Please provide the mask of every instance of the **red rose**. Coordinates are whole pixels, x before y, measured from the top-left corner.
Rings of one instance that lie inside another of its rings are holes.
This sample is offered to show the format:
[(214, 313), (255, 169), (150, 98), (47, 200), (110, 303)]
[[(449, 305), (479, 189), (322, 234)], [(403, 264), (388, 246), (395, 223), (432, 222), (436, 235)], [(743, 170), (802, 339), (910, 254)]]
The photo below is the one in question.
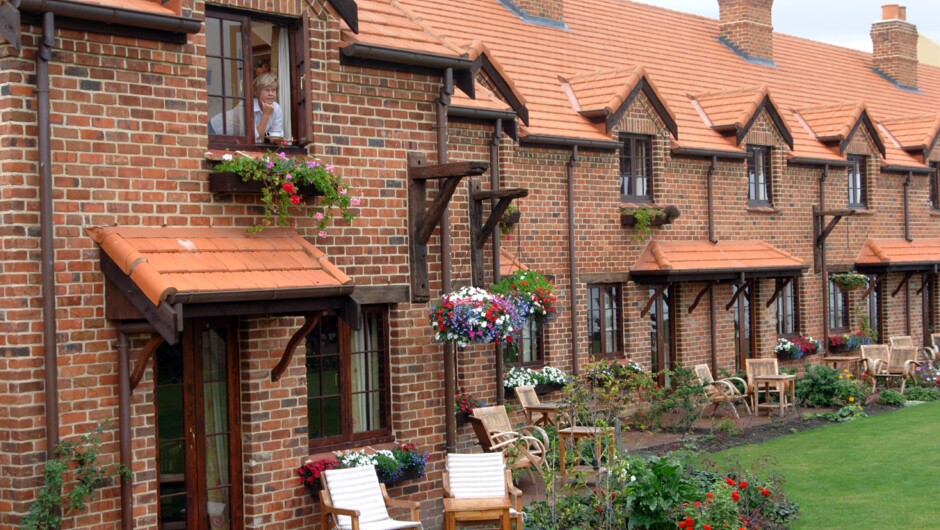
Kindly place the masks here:
[(748, 484), (746, 481), (741, 481), (739, 485), (741, 489), (746, 489)]
[(282, 185), (282, 189), (289, 194), (294, 194), (295, 190), (293, 184), (289, 182), (284, 182)]
[(300, 204), (301, 200), (301, 197), (297, 195), (292, 195), (289, 200), (290, 200), (291, 204), (296, 205)]
[(770, 495), (770, 491), (765, 488), (761, 488), (760, 493), (764, 496), (766, 497)]
[(729, 477), (727, 478), (726, 479), (726, 483), (730, 486), (736, 486), (736, 482), (731, 478)]
[(711, 526), (707, 524), (703, 525), (703, 530), (711, 530)]
[(734, 491), (733, 491), (731, 495), (731, 499), (736, 502), (738, 502), (740, 499), (740, 495), (738, 491), (736, 490)]

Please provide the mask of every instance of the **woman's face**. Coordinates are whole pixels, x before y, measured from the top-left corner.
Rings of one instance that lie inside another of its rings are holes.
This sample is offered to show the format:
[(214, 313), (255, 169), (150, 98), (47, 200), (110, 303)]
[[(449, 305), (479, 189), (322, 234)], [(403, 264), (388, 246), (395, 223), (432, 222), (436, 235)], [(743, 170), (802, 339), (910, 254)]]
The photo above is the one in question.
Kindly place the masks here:
[(277, 87), (275, 86), (273, 87), (263, 87), (260, 92), (257, 96), (259, 101), (270, 105), (272, 103), (277, 100)]

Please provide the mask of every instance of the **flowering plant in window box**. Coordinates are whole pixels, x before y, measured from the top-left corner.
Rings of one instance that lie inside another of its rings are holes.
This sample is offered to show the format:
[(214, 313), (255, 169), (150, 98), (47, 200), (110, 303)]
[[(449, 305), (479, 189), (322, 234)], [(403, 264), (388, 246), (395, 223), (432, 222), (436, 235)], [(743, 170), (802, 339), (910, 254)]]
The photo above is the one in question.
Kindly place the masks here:
[(520, 316), (527, 319), (532, 318), (539, 324), (549, 322), (557, 318), (556, 297), (553, 293), (554, 285), (541, 274), (530, 270), (517, 270), (492, 286), (491, 291), (496, 294), (501, 295), (513, 301)]
[(370, 465), (375, 467), (379, 481), (388, 486), (410, 479), (419, 478), (424, 475), (429, 456), (427, 452), (420, 453), (413, 444), (399, 444), (392, 449), (373, 450), (369, 448), (358, 451), (339, 451), (335, 453), (340, 468), (362, 467)]
[(778, 338), (774, 351), (777, 357), (781, 359), (798, 359), (801, 357), (801, 353), (797, 345), (785, 338)]
[(338, 468), (340, 463), (334, 458), (325, 458), (323, 459), (306, 461), (303, 465), (297, 468), (296, 472), (300, 476), (302, 484), (307, 487), (312, 491), (316, 491), (320, 489), (322, 485), (321, 481), (322, 471)]
[(570, 382), (571, 378), (565, 371), (551, 366), (545, 366), (541, 371), (537, 371), (526, 368), (513, 367), (506, 373), (504, 381), (504, 387), (507, 395), (511, 394), (516, 387), (529, 385), (535, 387), (537, 393), (543, 394), (561, 388)]
[(440, 303), (433, 307), (430, 314), (430, 323), (435, 332), (434, 337), (438, 342), (453, 343), (459, 347), (464, 348), (473, 343), (505, 342), (512, 343), (514, 339), (513, 335), (520, 333), (525, 322), (518, 314), (516, 307), (510, 300), (482, 289), (471, 287), (465, 287), (454, 292), (443, 295)]
[(469, 422), (469, 417), (474, 408), (486, 406), (483, 402), (470, 394), (461, 393), (456, 396), (454, 408), (455, 408), (455, 414), (458, 425), (463, 425)]
[(832, 275), (832, 282), (839, 288), (844, 291), (850, 291), (863, 289), (867, 289), (869, 282), (868, 277), (853, 271), (839, 274)]
[(306, 215), (315, 219), (320, 237), (326, 237), (325, 229), (337, 210), (344, 219), (351, 221), (356, 216), (347, 209), (360, 205), (361, 198), (351, 196), (349, 189), (332, 165), (324, 164), (318, 159), (310, 160), (303, 157), (289, 157), (284, 152), (274, 153), (270, 151), (257, 158), (241, 152), (223, 154), (222, 161), (215, 166), (215, 171), (237, 175), (243, 182), (260, 182), (265, 216), (259, 225), (251, 227), (248, 231), (257, 232), (268, 226), (292, 226), (291, 217), (300, 214), (303, 195), (311, 190), (319, 197), (317, 204), (308, 210)]

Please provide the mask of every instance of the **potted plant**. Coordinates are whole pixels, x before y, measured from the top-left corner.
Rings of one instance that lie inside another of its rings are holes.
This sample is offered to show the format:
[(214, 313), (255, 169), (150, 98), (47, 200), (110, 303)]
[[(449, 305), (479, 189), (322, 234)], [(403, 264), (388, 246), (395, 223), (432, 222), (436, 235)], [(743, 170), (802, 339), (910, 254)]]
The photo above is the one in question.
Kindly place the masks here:
[(501, 234), (506, 235), (510, 233), (515, 225), (521, 220), (521, 213), (515, 204), (516, 203), (511, 203), (500, 218), (498, 224), (499, 230)]
[(258, 158), (238, 151), (236, 154), (224, 154), (221, 161), (214, 168), (217, 173), (209, 178), (219, 182), (218, 175), (234, 175), (246, 183), (258, 183), (264, 206), (264, 217), (261, 223), (248, 229), (254, 233), (270, 226), (293, 226), (292, 217), (301, 213), (303, 197), (306, 192), (320, 196), (316, 205), (308, 209), (306, 215), (316, 220), (320, 237), (326, 237), (325, 229), (337, 209), (342, 217), (350, 221), (356, 216), (347, 209), (360, 205), (361, 199), (352, 197), (348, 187), (337, 173), (332, 165), (324, 164), (318, 159), (309, 160), (304, 157), (288, 157), (284, 152), (276, 153), (268, 152)]
[(663, 208), (652, 206), (620, 207), (621, 225), (633, 228), (635, 237), (641, 240), (646, 239), (651, 233), (650, 226), (660, 226), (666, 224), (670, 224), (680, 215), (680, 211), (675, 205), (669, 205)]
[(537, 394), (543, 395), (549, 392), (563, 388), (570, 380), (568, 374), (562, 370), (551, 366), (546, 366), (539, 371), (535, 371), (527, 368), (512, 367), (506, 374), (504, 381), (504, 389), (506, 397), (513, 396), (515, 387), (522, 386), (534, 386)]
[(520, 318), (513, 302), (503, 297), (475, 287), (464, 287), (455, 292), (444, 294), (440, 303), (434, 306), (430, 313), (430, 322), (434, 331), (434, 338), (439, 342), (456, 344), (459, 348), (464, 348), (473, 343), (481, 344), (493, 342), (513, 343), (513, 335), (521, 330), (525, 322), (524, 317)]
[(299, 467), (296, 471), (301, 480), (302, 484), (308, 488), (313, 494), (322, 487), (321, 478), (323, 471), (333, 469), (339, 467), (339, 463), (335, 458), (329, 457), (316, 460), (309, 460)]
[(469, 417), (474, 408), (486, 406), (485, 404), (474, 396), (470, 394), (461, 393), (456, 396), (455, 401), (455, 414), (458, 427), (469, 422)]
[(400, 444), (390, 450), (385, 449), (374, 450), (370, 448), (358, 451), (347, 450), (335, 452), (340, 468), (347, 468), (371, 465), (375, 467), (378, 478), (381, 483), (391, 486), (406, 480), (418, 478), (424, 475), (429, 456), (427, 452), (419, 453), (413, 444)]
[(798, 359), (802, 356), (800, 350), (796, 344), (785, 338), (778, 338), (774, 351), (777, 357), (783, 360)]
[(869, 282), (868, 277), (853, 271), (832, 275), (832, 282), (839, 288), (844, 291), (851, 291), (863, 289), (867, 289)]
[(549, 281), (540, 273), (530, 270), (517, 270), (510, 275), (504, 277), (490, 288), (492, 292), (512, 300), (516, 307), (517, 314), (522, 318), (533, 319), (540, 325), (553, 320), (557, 317), (556, 297), (553, 293), (553, 283)]

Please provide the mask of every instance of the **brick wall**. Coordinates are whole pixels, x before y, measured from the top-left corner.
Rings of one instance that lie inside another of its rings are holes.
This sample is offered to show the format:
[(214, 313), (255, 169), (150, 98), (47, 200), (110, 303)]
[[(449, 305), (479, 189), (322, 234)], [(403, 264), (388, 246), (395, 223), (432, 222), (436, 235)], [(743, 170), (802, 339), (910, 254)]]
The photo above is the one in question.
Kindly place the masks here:
[(748, 56), (765, 60), (773, 60), (772, 4), (774, 0), (719, 0), (719, 16), (720, 20), (719, 31), (720, 37)]

